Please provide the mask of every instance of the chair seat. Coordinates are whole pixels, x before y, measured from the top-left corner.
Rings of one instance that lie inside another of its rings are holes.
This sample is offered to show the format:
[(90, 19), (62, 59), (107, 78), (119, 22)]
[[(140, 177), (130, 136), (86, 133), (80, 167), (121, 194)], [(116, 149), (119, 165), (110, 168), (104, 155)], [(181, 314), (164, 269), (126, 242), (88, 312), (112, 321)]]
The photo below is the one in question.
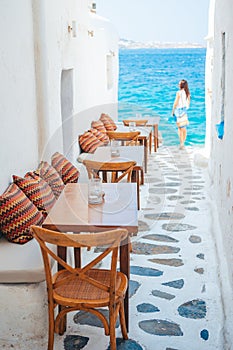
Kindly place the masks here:
[[(105, 306), (109, 304), (109, 293), (80, 278), (77, 276), (72, 276), (72, 274), (67, 271), (59, 271), (54, 277), (54, 281), (55, 283), (65, 278), (71, 277), (70, 281), (67, 281), (64, 285), (54, 288), (54, 299), (60, 304), (62, 304), (62, 299), (65, 299), (65, 305), (68, 305), (67, 298), (70, 299), (70, 305), (76, 305), (82, 303), (91, 304), (102, 303), (102, 306)], [(111, 271), (102, 269), (92, 269), (87, 273), (88, 277), (92, 278), (105, 285), (108, 286), (110, 285), (110, 281)], [(128, 284), (126, 276), (122, 272), (117, 272), (116, 279), (116, 300), (119, 296), (124, 297)]]

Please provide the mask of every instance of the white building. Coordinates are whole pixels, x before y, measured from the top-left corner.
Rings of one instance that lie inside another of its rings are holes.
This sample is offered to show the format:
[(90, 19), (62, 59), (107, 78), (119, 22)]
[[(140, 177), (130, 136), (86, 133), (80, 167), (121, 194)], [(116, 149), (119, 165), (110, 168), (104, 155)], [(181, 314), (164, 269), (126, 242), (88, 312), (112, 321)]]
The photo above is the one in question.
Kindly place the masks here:
[(11, 181), (11, 174), (18, 174), (22, 176), (27, 171), (36, 167), (41, 159), (49, 160), (52, 153), (59, 151), (71, 157), (79, 151), (77, 145), (77, 135), (90, 127), (91, 120), (99, 119), (101, 112), (109, 112), (114, 118), (117, 99), (118, 73), (118, 38), (117, 33), (110, 22), (98, 16), (92, 8), (92, 1), (88, 0), (77, 1), (73, 0), (20, 0), (16, 2), (12, 0), (3, 0), (0, 4), (0, 26), (1, 46), (0, 50), (1, 102), (0, 108), (1, 120), (1, 127), (0, 136), (2, 144), (2, 151), (0, 155), (1, 176), (0, 191), (4, 190)]
[[(232, 238), (233, 226), (233, 158), (232, 154), (233, 146), (233, 125), (232, 120), (233, 100), (232, 96), (233, 90), (233, 71), (232, 67), (233, 57), (233, 25), (232, 21), (233, 11), (233, 2), (230, 0), (210, 0), (209, 29), (207, 49), (207, 60), (206, 93), (207, 115), (207, 127), (206, 144), (209, 154), (209, 171), (212, 182), (213, 194), (213, 198), (216, 202), (217, 212), (212, 214), (219, 218), (220, 227), (217, 227), (217, 234), (215, 239), (219, 257), (219, 276), (222, 286), (222, 298), (225, 309), (225, 337), (226, 349), (230, 349), (232, 345), (233, 329), (232, 330), (233, 298), (233, 242)], [(224, 120), (224, 134), (222, 139), (219, 138), (215, 126)]]

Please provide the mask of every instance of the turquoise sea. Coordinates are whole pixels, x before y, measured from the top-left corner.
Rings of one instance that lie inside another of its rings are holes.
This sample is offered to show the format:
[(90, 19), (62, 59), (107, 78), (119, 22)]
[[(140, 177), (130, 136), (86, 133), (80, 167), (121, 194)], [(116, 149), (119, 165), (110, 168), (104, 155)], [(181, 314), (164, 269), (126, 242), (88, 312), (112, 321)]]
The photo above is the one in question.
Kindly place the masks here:
[(161, 130), (164, 145), (173, 145), (178, 144), (177, 128), (174, 121), (171, 120), (171, 112), (179, 81), (185, 78), (188, 82), (191, 95), (191, 104), (188, 113), (190, 123), (188, 127), (187, 145), (203, 145), (205, 138), (205, 61), (206, 49), (202, 48), (198, 49), (121, 49), (119, 54), (120, 64), (119, 87), (119, 119), (135, 117), (136, 113), (140, 113), (143, 117), (147, 115), (160, 115), (160, 120), (159, 129)]

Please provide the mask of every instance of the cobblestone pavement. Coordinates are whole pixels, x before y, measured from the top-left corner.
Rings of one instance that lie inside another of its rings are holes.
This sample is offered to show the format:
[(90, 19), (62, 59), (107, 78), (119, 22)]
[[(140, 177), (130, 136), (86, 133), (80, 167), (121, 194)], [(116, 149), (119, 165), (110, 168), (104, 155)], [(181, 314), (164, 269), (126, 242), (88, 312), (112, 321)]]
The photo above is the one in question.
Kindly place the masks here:
[[(145, 183), (141, 188), (141, 209), (139, 213), (139, 234), (132, 238), (130, 292), (130, 323), (129, 340), (123, 342), (119, 326), (117, 330), (117, 350), (124, 350), (145, 349), (150, 350), (202, 350), (223, 349), (221, 331), (223, 320), (220, 291), (218, 280), (217, 261), (212, 234), (213, 226), (211, 210), (212, 204), (209, 198), (209, 185), (206, 167), (197, 167), (194, 158), (198, 159), (198, 150), (190, 147), (179, 151), (177, 147), (165, 147), (161, 146), (156, 153), (152, 153), (149, 158), (148, 172), (145, 177)], [(105, 336), (100, 324), (93, 317), (86, 316), (81, 313), (76, 313), (69, 316), (69, 325), (66, 334), (62, 337), (55, 335), (55, 349), (76, 350), (82, 349), (105, 350), (109, 349), (109, 339)]]

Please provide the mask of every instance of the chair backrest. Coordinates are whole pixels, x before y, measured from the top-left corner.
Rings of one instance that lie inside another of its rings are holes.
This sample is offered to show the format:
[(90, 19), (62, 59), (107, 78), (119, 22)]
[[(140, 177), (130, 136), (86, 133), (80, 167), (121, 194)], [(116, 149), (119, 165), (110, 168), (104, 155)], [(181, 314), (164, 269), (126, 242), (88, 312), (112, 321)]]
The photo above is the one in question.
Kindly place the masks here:
[(136, 126), (145, 126), (147, 124), (148, 120), (149, 119), (126, 119), (124, 120), (123, 121), (123, 122), (125, 126), (129, 126), (130, 121), (131, 122), (134, 122)]
[(132, 141), (137, 142), (138, 138), (139, 134), (140, 136), (140, 131), (124, 132), (112, 131), (108, 131), (107, 134), (109, 136), (110, 142), (111, 140), (126, 141)]
[[(50, 256), (59, 263), (64, 269), (68, 271), (71, 276), (70, 278), (78, 276), (101, 289), (109, 292), (109, 288), (111, 288), (111, 284), (115, 285), (115, 280), (117, 264), (118, 253), (121, 242), (127, 238), (129, 232), (125, 229), (118, 229), (97, 233), (77, 234), (63, 233), (42, 228), (38, 226), (32, 226), (33, 236), (38, 242), (40, 246), (44, 262), (44, 266), (46, 275), (47, 287), (49, 284), (48, 290), (52, 293), (52, 273), (50, 263)], [(51, 244), (56, 246), (77, 248), (90, 247), (102, 247), (103, 249), (100, 254), (84, 266), (77, 269), (72, 266), (60, 257), (51, 248)], [(111, 254), (110, 264), (112, 273), (110, 281), (110, 286), (101, 285), (88, 276), (88, 272), (107, 256)], [(66, 278), (61, 279), (63, 280), (56, 282), (56, 287), (64, 285), (66, 282)]]
[[(100, 171), (102, 174), (102, 178), (103, 182), (108, 182), (109, 178), (108, 177), (108, 173), (111, 173), (111, 182), (120, 182), (123, 178), (127, 177), (127, 182), (131, 181), (132, 172), (136, 163), (135, 161), (124, 161), (118, 162), (114, 160), (115, 161), (104, 162), (100, 162), (87, 159), (83, 161), (83, 163), (86, 167), (88, 175), (89, 178), (94, 177), (100, 177)], [(118, 174), (121, 173), (120, 175)]]

